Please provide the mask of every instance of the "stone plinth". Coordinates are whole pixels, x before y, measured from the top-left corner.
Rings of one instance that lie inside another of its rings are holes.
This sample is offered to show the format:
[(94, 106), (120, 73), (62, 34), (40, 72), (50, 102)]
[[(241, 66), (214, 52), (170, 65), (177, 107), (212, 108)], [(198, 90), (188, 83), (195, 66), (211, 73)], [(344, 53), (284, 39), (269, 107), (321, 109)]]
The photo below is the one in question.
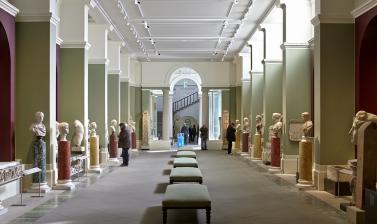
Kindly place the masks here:
[(260, 134), (256, 134), (254, 135), (253, 144), (253, 153), (252, 155), (253, 159), (261, 159), (262, 157), (262, 153), (261, 140), (261, 136)]
[(271, 167), (278, 168), (280, 168), (280, 164), (281, 160), (280, 155), (280, 138), (276, 137), (272, 137), (271, 140)]
[(90, 167), (89, 172), (100, 173), (101, 173), (101, 170), (99, 162), (99, 137), (98, 135), (96, 136), (91, 136), (89, 140), (90, 142)]
[(59, 141), (58, 144), (58, 178), (57, 185), (53, 187), (54, 189), (65, 190), (70, 190), (74, 188), (74, 185), (72, 184), (71, 177), (71, 155), (70, 142), (66, 141)]
[(31, 188), (27, 191), (32, 193), (36, 192), (39, 192), (39, 185), (41, 193), (46, 193), (50, 191), (51, 189), (48, 185), (46, 179), (46, 144), (41, 137), (38, 137), (32, 144), (32, 148), (34, 155), (34, 162), (33, 167), (37, 167), (41, 169), (41, 172), (35, 173), (33, 175), (33, 183), (31, 187)]
[(312, 184), (312, 162), (313, 164), (312, 157), (312, 141), (306, 140), (301, 140), (299, 144), (299, 171), (298, 169), (299, 175), (299, 180), (298, 180), (300, 184), (308, 184), (308, 185)]
[(240, 143), (241, 139), (241, 131), (237, 130), (239, 131), (236, 131), (236, 138), (235, 145), (235, 149), (239, 150), (241, 146), (240, 147), (241, 143), (240, 145), (241, 141)]
[(248, 152), (249, 150), (249, 134), (248, 132), (244, 132), (242, 136), (242, 152)]
[(137, 148), (136, 139), (136, 134), (137, 133), (133, 132), (131, 134), (131, 141), (132, 149), (136, 149)]
[(118, 150), (118, 143), (116, 135), (113, 132), (110, 136), (109, 149), (110, 159), (117, 158)]

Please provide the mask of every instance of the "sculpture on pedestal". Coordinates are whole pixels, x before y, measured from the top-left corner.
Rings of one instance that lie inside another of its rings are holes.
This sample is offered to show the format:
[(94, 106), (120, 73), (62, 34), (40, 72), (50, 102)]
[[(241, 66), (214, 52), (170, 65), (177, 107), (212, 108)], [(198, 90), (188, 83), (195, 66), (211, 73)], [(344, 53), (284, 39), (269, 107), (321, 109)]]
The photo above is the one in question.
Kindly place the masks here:
[(96, 122), (91, 122), (89, 126), (89, 130), (90, 136), (89, 140), (90, 142), (90, 167), (89, 171), (91, 172), (100, 173), (101, 171), (101, 169), (99, 163), (99, 136), (96, 134), (96, 130), (97, 126)]
[(150, 122), (149, 115), (149, 114), (147, 110), (146, 109), (143, 113), (142, 119), (143, 123), (142, 134), (142, 148), (147, 149), (149, 148), (149, 131), (150, 125), (149, 120)]
[(249, 120), (247, 117), (244, 117), (243, 120), (243, 133), (249, 133), (250, 129)]
[(242, 145), (242, 151), (244, 152), (248, 152), (249, 150), (249, 133), (250, 129), (249, 120), (247, 117), (244, 117), (243, 120), (243, 128)]
[(222, 137), (223, 143), (223, 149), (229, 148), (228, 147), (228, 142), (226, 136), (227, 128), (229, 125), (229, 112), (228, 110), (224, 110), (222, 113), (222, 118), (221, 116), (222, 122), (221, 120), (222, 130), (222, 134), (219, 136)]
[(372, 114), (362, 110), (357, 112), (355, 118), (354, 118), (352, 126), (349, 132), (349, 133), (351, 136), (351, 142), (353, 145), (357, 145), (357, 138), (358, 130), (362, 124), (368, 121), (370, 121), (376, 123), (377, 123), (377, 115)]
[[(113, 160), (118, 160), (115, 158), (119, 157), (117, 156), (118, 152), (118, 143), (116, 131), (117, 126), (117, 122), (114, 118), (111, 122), (110, 129), (111, 127), (111, 133), (109, 138), (110, 140), (109, 145), (109, 149), (110, 159)], [(113, 161), (116, 162), (118, 161)]]
[(282, 122), (282, 115), (279, 113), (273, 113), (272, 118), (273, 122), (272, 129), (271, 146), (271, 166), (276, 168), (280, 168), (280, 138), (281, 136), (283, 123)]
[(301, 116), (304, 122), (302, 126), (303, 133), (301, 141), (299, 143), (299, 168), (298, 172), (299, 176), (298, 182), (301, 184), (307, 185), (311, 185), (312, 183), (312, 166), (313, 162), (312, 153), (312, 141), (310, 138), (312, 135), (313, 123), (310, 119), (310, 115), (309, 112), (302, 112)]
[(90, 137), (95, 137), (96, 135), (96, 130), (97, 126), (96, 122), (91, 122), (89, 125), (89, 131)]
[(128, 125), (130, 129), (131, 135), (131, 148), (135, 149), (136, 147), (136, 127), (135, 123), (132, 119), (132, 117), (130, 117), (129, 120)]
[(253, 141), (253, 152), (252, 157), (255, 159), (261, 159), (262, 155), (262, 146), (261, 148), (262, 142), (263, 128), (263, 124), (262, 119), (263, 119), (262, 115), (257, 115), (256, 118), (256, 129)]
[[(60, 189), (64, 190), (69, 189), (73, 189), (74, 187), (71, 180), (71, 160), (70, 143), (67, 139), (67, 136), (69, 132), (69, 124), (65, 122), (61, 122), (58, 126), (59, 133), (58, 150), (58, 180), (57, 185), (53, 188), (56, 189)], [(80, 138), (78, 135), (76, 140), (77, 142)], [(82, 136), (81, 139), (82, 141)]]
[(118, 125), (117, 122), (117, 120), (113, 119), (112, 121), (111, 119), (110, 125), (111, 133), (118, 134), (116, 132), (118, 131), (116, 130)]
[(75, 120), (73, 124), (74, 128), (74, 133), (72, 139), (72, 145), (73, 143), (72, 151), (84, 151), (84, 147), (81, 147), (81, 143), (83, 139), (84, 133), (84, 127), (82, 123), (78, 120)]
[(33, 166), (41, 169), (41, 173), (33, 173), (33, 185), (31, 190), (33, 191), (38, 189), (40, 182), (41, 184), (41, 191), (46, 193), (50, 189), (46, 181), (46, 144), (43, 139), (46, 134), (46, 128), (43, 122), (44, 117), (44, 113), (39, 111), (35, 113), (35, 122), (29, 127), (32, 132), (34, 137), (31, 147), (33, 151), (34, 158), (34, 162)]

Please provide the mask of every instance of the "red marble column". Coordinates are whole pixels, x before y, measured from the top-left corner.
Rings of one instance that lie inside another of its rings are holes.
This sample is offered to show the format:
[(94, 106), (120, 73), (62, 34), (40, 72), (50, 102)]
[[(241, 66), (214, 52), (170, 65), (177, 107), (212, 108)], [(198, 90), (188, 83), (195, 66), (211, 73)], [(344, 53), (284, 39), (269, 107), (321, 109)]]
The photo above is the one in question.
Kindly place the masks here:
[(242, 152), (248, 152), (249, 150), (249, 133), (243, 133), (242, 140)]
[(117, 158), (118, 144), (116, 136), (113, 132), (110, 136), (110, 145), (109, 143), (110, 158)]
[(274, 137), (272, 137), (271, 140), (271, 166), (274, 167), (280, 167), (280, 159), (281, 161), (280, 154), (280, 138)]
[(132, 142), (131, 140), (132, 145), (132, 149), (136, 149), (136, 134), (137, 133), (133, 132), (131, 134), (131, 138)]
[(58, 144), (58, 181), (66, 180), (70, 180), (71, 178), (71, 160), (70, 162), (71, 157), (70, 146), (70, 142), (68, 141), (59, 141)]

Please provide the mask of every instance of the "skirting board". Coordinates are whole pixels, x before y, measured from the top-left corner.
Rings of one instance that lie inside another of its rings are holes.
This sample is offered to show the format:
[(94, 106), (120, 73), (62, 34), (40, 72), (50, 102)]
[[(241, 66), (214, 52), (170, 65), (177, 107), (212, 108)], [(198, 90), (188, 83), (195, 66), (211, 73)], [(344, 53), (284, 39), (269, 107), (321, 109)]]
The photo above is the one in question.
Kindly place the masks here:
[(282, 168), (282, 172), (285, 174), (296, 174), (297, 170), (298, 162), (298, 155), (283, 155), (281, 161)]
[(149, 149), (152, 150), (169, 150), (171, 149), (170, 140), (151, 140), (153, 141), (149, 141)]

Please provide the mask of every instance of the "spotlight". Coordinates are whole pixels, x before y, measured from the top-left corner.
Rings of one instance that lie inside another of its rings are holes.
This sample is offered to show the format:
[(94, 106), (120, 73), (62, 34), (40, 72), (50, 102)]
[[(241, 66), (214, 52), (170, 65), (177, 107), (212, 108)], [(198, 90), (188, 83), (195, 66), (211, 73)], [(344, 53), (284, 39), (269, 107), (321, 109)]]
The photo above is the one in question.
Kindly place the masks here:
[(224, 21), (223, 24), (224, 28), (227, 28), (229, 24), (229, 22), (228, 21)]
[(235, 0), (232, 2), (236, 5), (239, 4), (239, 0)]
[(148, 25), (146, 20), (145, 22), (144, 20), (143, 25), (144, 23), (144, 28), (147, 29), (150, 27)]
[(141, 3), (140, 0), (135, 0), (134, 3), (136, 4), (140, 4)]

